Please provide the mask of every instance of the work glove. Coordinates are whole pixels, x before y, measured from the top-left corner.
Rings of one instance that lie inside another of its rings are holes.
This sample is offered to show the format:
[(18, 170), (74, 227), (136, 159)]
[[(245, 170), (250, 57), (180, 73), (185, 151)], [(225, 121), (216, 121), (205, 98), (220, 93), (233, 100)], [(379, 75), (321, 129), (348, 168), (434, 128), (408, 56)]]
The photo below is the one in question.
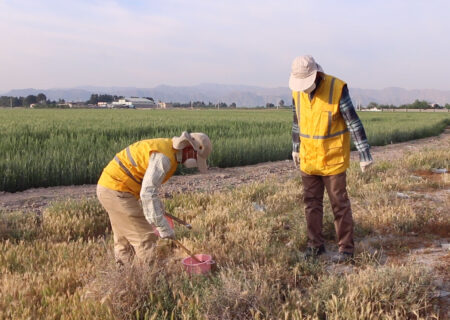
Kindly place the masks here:
[(298, 152), (292, 152), (292, 156), (295, 166), (298, 167), (300, 165), (299, 154)]
[(373, 161), (373, 160), (371, 161), (361, 161), (360, 164), (361, 171), (364, 173), (371, 165), (372, 167)]
[(165, 239), (175, 239), (175, 234), (174, 229), (172, 229), (166, 219), (162, 219), (161, 221), (162, 225), (156, 228), (160, 235), (160, 238)]
[(161, 231), (165, 229), (161, 228), (157, 228), (158, 232), (160, 233), (160, 237), (163, 239), (175, 239), (175, 234), (174, 230), (169, 227), (170, 228), (166, 231)]

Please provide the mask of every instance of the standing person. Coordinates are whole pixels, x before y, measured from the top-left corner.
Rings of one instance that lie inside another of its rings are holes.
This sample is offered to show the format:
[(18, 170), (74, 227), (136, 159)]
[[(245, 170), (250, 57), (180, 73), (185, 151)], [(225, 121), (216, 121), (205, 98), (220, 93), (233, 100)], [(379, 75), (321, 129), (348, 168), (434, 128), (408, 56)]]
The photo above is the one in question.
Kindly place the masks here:
[(98, 182), (97, 189), (97, 195), (100, 202), (108, 213), (114, 236), (114, 249), (117, 264), (126, 264), (132, 262), (134, 253), (139, 260), (144, 261), (151, 259), (152, 250), (158, 238), (154, 233), (153, 226), (155, 226), (161, 238), (174, 239), (175, 235), (164, 216), (164, 207), (157, 195), (161, 184), (166, 182), (175, 172), (179, 163), (189, 168), (197, 167), (201, 173), (207, 172), (207, 165), (206, 161), (212, 150), (212, 145), (207, 135), (203, 133), (193, 133), (183, 132), (180, 137), (151, 139), (136, 142), (119, 152), (104, 169)]
[(349, 166), (350, 158), (350, 133), (360, 156), (360, 167), (363, 173), (373, 162), (364, 128), (352, 104), (347, 86), (345, 82), (333, 76), (324, 73), (320, 65), (316, 63), (312, 56), (307, 55), (294, 58), (289, 81), (289, 86), (292, 91), (293, 99), (293, 126), (292, 130), (293, 148), (292, 156), (295, 164), (300, 166), (302, 181), (304, 189), (304, 199), (308, 238), (308, 247), (305, 254), (307, 258), (316, 257), (325, 252), (324, 239), (322, 232), (323, 218), (323, 197), (325, 187), (329, 196), (334, 216), (335, 227), (338, 239), (339, 253), (331, 258), (334, 262), (339, 263), (352, 259), (354, 250), (352, 210), (346, 189), (346, 170)]

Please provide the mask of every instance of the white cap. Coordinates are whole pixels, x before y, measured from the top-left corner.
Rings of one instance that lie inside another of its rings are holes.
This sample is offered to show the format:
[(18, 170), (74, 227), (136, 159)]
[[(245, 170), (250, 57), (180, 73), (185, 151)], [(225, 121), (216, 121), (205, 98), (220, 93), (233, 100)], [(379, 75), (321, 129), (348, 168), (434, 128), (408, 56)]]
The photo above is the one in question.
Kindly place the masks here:
[(322, 67), (316, 63), (313, 57), (309, 55), (303, 55), (295, 58), (293, 62), (290, 76), (289, 81), (289, 88), (293, 91), (303, 91), (309, 88), (315, 82), (317, 72), (323, 72)]

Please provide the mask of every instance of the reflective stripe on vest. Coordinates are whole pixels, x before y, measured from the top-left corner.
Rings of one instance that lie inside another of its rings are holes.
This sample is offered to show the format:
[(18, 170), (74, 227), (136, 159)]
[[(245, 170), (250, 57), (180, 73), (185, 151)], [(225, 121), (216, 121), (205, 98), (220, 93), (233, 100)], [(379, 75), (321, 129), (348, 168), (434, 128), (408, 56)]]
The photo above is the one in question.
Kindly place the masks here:
[[(325, 139), (333, 137), (344, 134), (350, 130), (346, 129), (341, 131), (340, 131), (333, 134), (329, 134), (325, 136), (313, 136), (312, 139)], [(310, 138), (310, 135), (300, 133), (300, 136), (306, 138)], [(331, 126), (331, 123), (330, 124)]]
[(124, 171), (126, 175), (136, 182), (136, 183), (141, 184), (141, 182), (136, 179), (126, 167), (120, 160), (116, 155), (114, 158), (114, 159)]
[(333, 134), (329, 134), (325, 136), (313, 136), (313, 139), (325, 139), (341, 135), (349, 131), (350, 130), (346, 129), (341, 131), (340, 131)]
[(137, 167), (137, 165), (132, 156), (130, 151), (130, 147), (128, 146), (126, 149), (126, 151), (128, 158), (133, 166), (136, 167)]
[(333, 77), (331, 81), (330, 90), (329, 96), (329, 100), (328, 103), (331, 104), (332, 104), (332, 100), (333, 96), (334, 85), (336, 78)]

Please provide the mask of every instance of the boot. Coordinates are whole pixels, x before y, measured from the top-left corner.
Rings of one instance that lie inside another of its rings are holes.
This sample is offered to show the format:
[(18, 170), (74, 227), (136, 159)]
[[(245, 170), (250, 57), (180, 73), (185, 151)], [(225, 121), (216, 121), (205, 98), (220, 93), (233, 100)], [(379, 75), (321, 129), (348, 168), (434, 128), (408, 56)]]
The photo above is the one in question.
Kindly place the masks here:
[(324, 245), (322, 245), (320, 246), (315, 248), (313, 247), (307, 247), (304, 256), (305, 259), (314, 259), (316, 258), (320, 255), (326, 252)]

